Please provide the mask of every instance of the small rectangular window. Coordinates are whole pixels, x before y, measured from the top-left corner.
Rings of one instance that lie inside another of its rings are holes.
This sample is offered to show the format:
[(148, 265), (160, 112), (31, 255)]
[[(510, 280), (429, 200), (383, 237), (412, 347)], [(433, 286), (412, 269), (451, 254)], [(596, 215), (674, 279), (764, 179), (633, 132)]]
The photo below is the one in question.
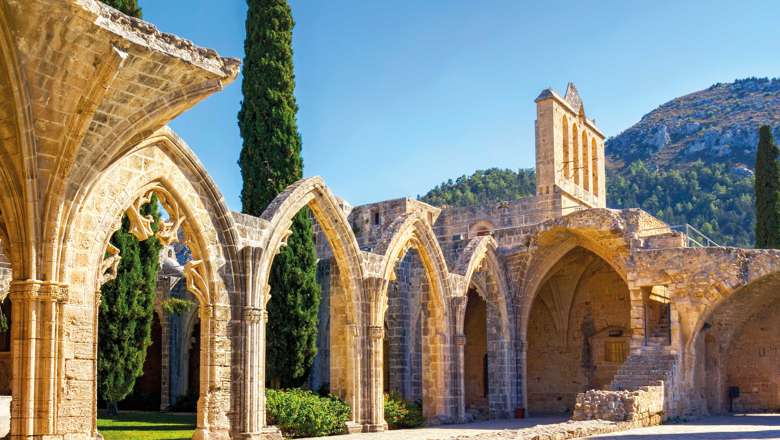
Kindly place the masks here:
[(628, 353), (628, 347), (626, 342), (622, 341), (605, 341), (605, 362), (620, 363), (624, 362), (627, 357)]
[(380, 214), (379, 212), (375, 212), (374, 215), (374, 225), (379, 225), (380, 223)]

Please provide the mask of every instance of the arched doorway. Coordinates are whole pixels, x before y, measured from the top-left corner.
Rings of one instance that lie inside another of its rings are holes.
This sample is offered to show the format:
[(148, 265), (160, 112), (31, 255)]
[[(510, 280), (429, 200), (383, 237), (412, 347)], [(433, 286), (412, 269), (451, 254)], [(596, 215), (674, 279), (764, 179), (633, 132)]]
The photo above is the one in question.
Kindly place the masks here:
[(706, 412), (713, 414), (777, 411), (780, 407), (780, 374), (777, 369), (780, 364), (780, 297), (777, 292), (780, 288), (780, 275), (775, 274), (757, 280), (735, 291), (715, 307), (711, 313), (703, 319), (694, 340), (693, 348), (696, 362), (695, 369), (695, 385), (698, 391), (697, 395), (704, 399)]
[[(447, 355), (445, 351), (450, 339), (450, 316), (447, 305), (450, 297), (446, 262), (430, 226), (431, 216), (407, 215), (396, 219), (389, 227), (393, 234), (386, 234), (373, 251), (384, 256), (381, 264), (382, 282), (374, 296), (376, 303), (372, 304), (372, 328), (379, 330), (387, 323), (388, 333), (378, 331), (372, 335), (372, 343), (378, 344), (372, 348), (372, 376), (384, 379), (384, 369), (391, 368), (389, 376), (391, 390), (394, 382), (392, 366), (387, 364), (382, 349), (385, 338), (389, 338), (389, 352), (392, 359), (393, 345), (393, 321), (391, 307), (394, 292), (392, 288), (393, 283), (408, 284), (408, 293), (400, 291), (398, 297), (408, 304), (410, 321), (417, 315), (417, 307), (419, 303), (419, 318), (409, 326), (407, 346), (412, 347), (410, 365), (419, 357), (420, 367), (419, 382), (423, 416), (431, 422), (451, 420), (455, 407), (453, 403), (451, 382), (448, 377)], [(372, 423), (384, 422), (379, 411), (384, 383), (378, 379), (372, 384), (371, 397), (375, 408)], [(415, 386), (417, 382), (412, 371), (410, 380), (411, 396), (416, 396)], [(410, 262), (408, 279), (406, 262)]]
[[(275, 258), (286, 243), (295, 217), (311, 213), (315, 230), (322, 231), (321, 239), (316, 241), (317, 257), (321, 260), (330, 256), (335, 263), (317, 267), (319, 280), (329, 275), (327, 311), (320, 306), (320, 317), (328, 315), (323, 321), (327, 328), (320, 327), (320, 342), (323, 342), (323, 333), (327, 333), (329, 350), (315, 362), (317, 389), (330, 392), (348, 403), (352, 411), (351, 421), (347, 423), (350, 431), (360, 429), (361, 423), (366, 417), (361, 411), (361, 364), (360, 341), (365, 332), (358, 309), (363, 277), (357, 241), (341, 205), (318, 176), (300, 180), (278, 195), (268, 206), (261, 217), (268, 222), (270, 233), (262, 239), (260, 254), (250, 249), (252, 287), (246, 298), (247, 310), (259, 318), (264, 313), (273, 314), (273, 307), (265, 305), (275, 297), (267, 288)], [(245, 432), (258, 432), (266, 424), (265, 409), (264, 384), (256, 383), (263, 374), (258, 371), (266, 361), (266, 349), (265, 324), (251, 324), (251, 333), (257, 336), (257, 341), (248, 340), (247, 343), (260, 347), (261, 356), (247, 356), (244, 361), (245, 381), (243, 392), (257, 409), (245, 417)], [(261, 319), (252, 319), (252, 323), (259, 323)], [(269, 324), (268, 333), (274, 331)]]
[(610, 265), (594, 253), (581, 247), (575, 247), (562, 257), (546, 274), (533, 300), (527, 324), (527, 398), (529, 411), (533, 414), (558, 414), (571, 413), (577, 393), (592, 389), (603, 389), (610, 383), (627, 356), (630, 336), (630, 298), (626, 283)]
[(464, 323), (464, 334), (465, 338), (464, 353), (464, 375), (465, 409), (470, 418), (483, 419), (489, 417), (490, 403), (488, 398), (490, 391), (488, 348), (487, 307), (485, 300), (477, 293), (476, 289), (472, 288), (468, 292)]
[(383, 364), (384, 392), (393, 393), (410, 402), (423, 402), (423, 378), (424, 372), (422, 343), (425, 320), (423, 307), (429, 296), (429, 284), (418, 253), (415, 249), (410, 249), (396, 267), (394, 281), (390, 282), (387, 291), (388, 301), (384, 319)]

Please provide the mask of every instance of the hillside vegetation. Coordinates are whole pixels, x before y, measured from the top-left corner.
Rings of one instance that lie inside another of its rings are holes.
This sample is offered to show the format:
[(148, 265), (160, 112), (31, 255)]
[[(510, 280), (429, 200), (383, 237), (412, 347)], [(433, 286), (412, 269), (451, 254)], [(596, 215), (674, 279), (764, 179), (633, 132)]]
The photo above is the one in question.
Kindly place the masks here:
[(478, 204), (514, 200), (535, 194), (535, 173), (533, 169), (520, 169), (516, 171), (508, 169), (491, 168), (486, 170), (479, 170), (468, 176), (464, 175), (454, 180), (451, 179), (439, 185), (420, 198), (424, 202), (437, 206), (469, 206)]
[[(723, 164), (707, 165), (700, 161), (695, 162), (685, 169), (664, 171), (651, 169), (647, 164), (637, 161), (620, 174), (611, 169), (608, 173), (607, 188), (608, 206), (612, 208), (639, 207), (673, 225), (689, 223), (722, 245), (751, 246), (754, 238), (753, 224), (754, 220), (752, 191), (753, 175), (733, 171)], [(535, 193), (535, 176), (533, 170), (523, 169), (517, 171), (495, 168), (476, 172), (470, 176), (462, 176), (439, 185), (420, 199), (433, 205), (466, 206), (483, 203), (490, 203), (527, 197)]]

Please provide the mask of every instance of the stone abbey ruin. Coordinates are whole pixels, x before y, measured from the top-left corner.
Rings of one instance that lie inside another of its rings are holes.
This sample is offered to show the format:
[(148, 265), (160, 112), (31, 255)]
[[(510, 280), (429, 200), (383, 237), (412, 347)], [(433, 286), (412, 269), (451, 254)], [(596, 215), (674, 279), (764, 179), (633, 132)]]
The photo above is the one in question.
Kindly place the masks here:
[(160, 274), (159, 296), (191, 297), (199, 305), (190, 314), (174, 319), (160, 314), (155, 335), (160, 368), (155, 382), (146, 378), (143, 386), (157, 387), (163, 408), (193, 390), (197, 395), (197, 439), (276, 438), (279, 431), (266, 425), (264, 391), (266, 330), (269, 271), (276, 253), (285, 243), (293, 215), (307, 205), (315, 218), (322, 287), (320, 348), (309, 386), (328, 388), (351, 405), (350, 431), (384, 431), (383, 394), (391, 390), (422, 404), (430, 424), (514, 416), (518, 410), (648, 424), (683, 415), (778, 409), (780, 405), (780, 327), (780, 252), (720, 247), (675, 229), (639, 209), (606, 209), (604, 136), (588, 117), (575, 88), (570, 85), (563, 97), (549, 89), (537, 97), (536, 146), (537, 195), (486, 207), (440, 208), (403, 198), (353, 208), (334, 196), (319, 177), (303, 179), (279, 195), (259, 218), (229, 211), (219, 190), (188, 146), (165, 124), (236, 78), (240, 64), (91, 0), (3, 0), (0, 4), (0, 230), (3, 283), (0, 299), (10, 318), (10, 332), (0, 334), (0, 393), (10, 405), (10, 439), (80, 440), (97, 438), (96, 353), (100, 286), (114, 275), (120, 257), (108, 241), (126, 214), (141, 239), (156, 233), (138, 209), (155, 194), (170, 217), (156, 234), (167, 245)]

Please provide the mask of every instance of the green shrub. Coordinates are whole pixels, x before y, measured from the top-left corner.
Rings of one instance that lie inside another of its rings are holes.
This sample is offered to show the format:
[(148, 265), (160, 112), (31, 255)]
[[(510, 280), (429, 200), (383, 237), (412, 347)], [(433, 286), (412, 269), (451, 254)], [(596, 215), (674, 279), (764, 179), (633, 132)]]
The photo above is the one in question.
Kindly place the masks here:
[(389, 394), (385, 394), (384, 401), (384, 411), (385, 419), (388, 424), (390, 429), (413, 428), (422, 426), (425, 422), (422, 411), (422, 405), (418, 402), (409, 402), (400, 397), (397, 393), (393, 392)]
[(287, 438), (323, 436), (346, 433), (346, 422), (350, 419), (351, 411), (349, 406), (343, 401), (333, 396), (321, 397), (315, 393), (309, 391), (297, 389), (287, 390), (277, 390), (267, 389), (266, 394), (267, 422), (278, 427)]

